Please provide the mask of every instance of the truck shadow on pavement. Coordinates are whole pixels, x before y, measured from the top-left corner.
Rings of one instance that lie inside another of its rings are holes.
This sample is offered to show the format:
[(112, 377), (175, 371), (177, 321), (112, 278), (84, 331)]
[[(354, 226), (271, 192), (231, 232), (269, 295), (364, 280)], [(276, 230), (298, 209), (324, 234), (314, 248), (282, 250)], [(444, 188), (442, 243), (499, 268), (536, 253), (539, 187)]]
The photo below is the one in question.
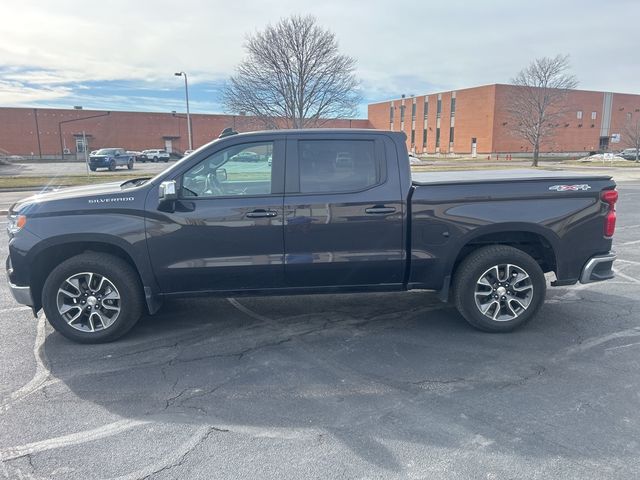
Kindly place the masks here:
[[(216, 430), (280, 438), (333, 436), (361, 459), (394, 472), (404, 469), (388, 445), (397, 441), (446, 449), (486, 449), (524, 456), (568, 456), (588, 463), (609, 455), (608, 462), (625, 464), (624, 449), (614, 449), (637, 436), (638, 422), (610, 429), (637, 400), (625, 384), (639, 380), (638, 359), (624, 380), (610, 372), (629, 364), (624, 349), (610, 356), (605, 349), (629, 342), (629, 338), (640, 333), (632, 301), (592, 291), (583, 298), (566, 299), (560, 294), (552, 295), (536, 319), (522, 329), (507, 335), (486, 334), (470, 328), (453, 308), (438, 301), (433, 294), (422, 293), (310, 296), (303, 297), (172, 300), (154, 317), (145, 317), (129, 335), (116, 343), (101, 345), (74, 345), (56, 333), (49, 334), (43, 347), (52, 375), (83, 401), (94, 403), (122, 417), (155, 421), (212, 425)], [(612, 323), (610, 305), (612, 301), (623, 307)], [(587, 452), (573, 442), (576, 434), (591, 446)], [(604, 396), (616, 396), (616, 404), (603, 406)]]

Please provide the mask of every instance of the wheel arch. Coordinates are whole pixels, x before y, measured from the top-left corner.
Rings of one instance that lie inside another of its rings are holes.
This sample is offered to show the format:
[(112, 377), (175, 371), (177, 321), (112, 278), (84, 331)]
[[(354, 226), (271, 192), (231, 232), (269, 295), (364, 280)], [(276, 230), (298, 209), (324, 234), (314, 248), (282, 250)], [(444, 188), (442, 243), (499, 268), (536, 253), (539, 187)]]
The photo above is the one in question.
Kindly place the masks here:
[(95, 235), (87, 236), (77, 235), (65, 235), (49, 239), (35, 247), (29, 257), (29, 263), (35, 267), (30, 272), (30, 284), (36, 311), (41, 308), (42, 288), (47, 277), (56, 266), (67, 259), (83, 253), (92, 252), (111, 254), (127, 262), (136, 272), (144, 292), (146, 302), (149, 313), (155, 313), (161, 304), (152, 292), (158, 292), (155, 279), (142, 260), (131, 251), (130, 245), (120, 238), (104, 235)]
[(540, 266), (544, 272), (557, 272), (559, 243), (559, 239), (553, 231), (537, 225), (527, 224), (517, 224), (511, 223), (506, 225), (496, 224), (475, 230), (470, 234), (462, 238), (457, 249), (457, 254), (450, 259), (445, 271), (446, 272), (442, 290), (440, 292), (440, 298), (446, 301), (449, 297), (451, 282), (460, 263), (471, 253), (481, 247), (491, 245), (504, 245), (516, 248), (530, 255)]

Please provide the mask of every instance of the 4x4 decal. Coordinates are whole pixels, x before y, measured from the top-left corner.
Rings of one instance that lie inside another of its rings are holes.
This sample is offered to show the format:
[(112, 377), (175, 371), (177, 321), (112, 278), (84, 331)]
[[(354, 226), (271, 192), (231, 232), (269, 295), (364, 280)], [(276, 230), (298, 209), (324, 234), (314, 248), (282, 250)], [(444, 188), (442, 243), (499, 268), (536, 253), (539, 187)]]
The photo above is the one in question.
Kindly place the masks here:
[(559, 192), (570, 191), (581, 191), (579, 190), (585, 191), (591, 189), (591, 186), (588, 184), (578, 184), (576, 185), (556, 185), (549, 187), (549, 190), (554, 190)]

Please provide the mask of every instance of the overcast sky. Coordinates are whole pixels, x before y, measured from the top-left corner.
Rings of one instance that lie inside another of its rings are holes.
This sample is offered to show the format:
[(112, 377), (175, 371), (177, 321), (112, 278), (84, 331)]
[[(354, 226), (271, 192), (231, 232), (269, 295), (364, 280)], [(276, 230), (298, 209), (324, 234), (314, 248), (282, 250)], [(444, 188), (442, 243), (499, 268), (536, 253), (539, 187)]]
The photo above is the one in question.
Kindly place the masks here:
[(582, 89), (640, 93), (640, 0), (578, 1), (552, 0), (519, 1), (509, 0), (454, 1), (406, 0), (320, 0), (240, 1), (173, 0), (58, 0), (54, 1), (0, 0), (0, 106), (52, 106), (69, 108), (75, 105), (96, 109), (165, 111), (184, 110), (184, 83), (172, 73), (181, 69), (189, 73), (192, 112), (221, 112), (220, 90), (242, 56), (245, 35), (291, 14), (314, 14), (321, 24), (336, 33), (342, 52), (356, 58), (364, 102), (359, 114), (366, 117), (366, 104), (408, 94), (420, 94), (492, 83), (505, 83), (534, 58), (568, 53)]

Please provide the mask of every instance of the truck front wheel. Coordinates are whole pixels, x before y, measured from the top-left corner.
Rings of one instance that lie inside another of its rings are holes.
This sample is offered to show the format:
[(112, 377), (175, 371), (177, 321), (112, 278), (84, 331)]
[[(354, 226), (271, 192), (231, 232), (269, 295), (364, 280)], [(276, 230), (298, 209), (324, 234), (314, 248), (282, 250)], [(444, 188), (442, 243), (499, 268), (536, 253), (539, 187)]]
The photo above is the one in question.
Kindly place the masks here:
[(544, 301), (546, 290), (546, 281), (541, 267), (531, 256), (522, 251), (502, 244), (480, 248), (467, 256), (461, 263), (456, 271), (453, 284), (455, 305), (460, 313), (472, 326), (487, 332), (509, 332), (529, 321), (536, 313)]
[(102, 343), (112, 341), (127, 333), (139, 319), (143, 310), (143, 295), (138, 275), (130, 265), (120, 258), (109, 254), (88, 252), (69, 258), (53, 269), (46, 280), (42, 291), (42, 304), (49, 323), (60, 333), (71, 340), (81, 343)]

